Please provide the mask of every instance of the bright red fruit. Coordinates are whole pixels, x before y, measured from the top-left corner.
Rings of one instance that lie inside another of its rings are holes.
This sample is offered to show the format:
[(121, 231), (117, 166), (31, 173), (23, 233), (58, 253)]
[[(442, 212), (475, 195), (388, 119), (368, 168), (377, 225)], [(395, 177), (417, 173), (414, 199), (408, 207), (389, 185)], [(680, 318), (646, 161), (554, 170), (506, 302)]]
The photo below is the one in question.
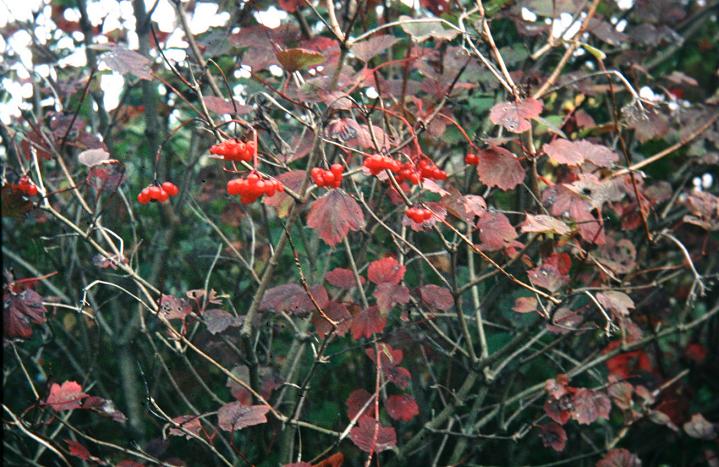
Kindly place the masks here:
[(477, 155), (471, 152), (468, 152), (465, 157), (465, 163), (469, 165), (476, 165), (479, 163), (479, 159)]
[(363, 165), (368, 169), (369, 169), (372, 175), (376, 175), (384, 170), (388, 170), (392, 172), (399, 172), (401, 168), (401, 164), (395, 160), (389, 157), (380, 155), (379, 154), (375, 154), (365, 159)]
[(245, 178), (239, 178), (231, 180), (227, 183), (227, 192), (231, 195), (240, 195), (240, 201), (246, 205), (253, 202), (263, 195), (272, 196), (276, 193), (284, 191), (284, 187), (279, 181), (272, 179), (262, 179), (257, 173), (251, 173)]
[(409, 208), (405, 211), (405, 215), (412, 220), (417, 223), (421, 223), (429, 220), (432, 216), (432, 212), (428, 209), (412, 207), (413, 208)]
[(38, 189), (36, 185), (26, 176), (22, 176), (19, 180), (17, 184), (14, 185), (14, 189), (23, 193), (27, 196), (32, 197), (38, 195)]
[(173, 197), (179, 194), (179, 189), (174, 183), (167, 181), (163, 183), (162, 184), (162, 189), (171, 197)]
[(343, 166), (340, 164), (333, 164), (329, 170), (323, 170), (322, 168), (316, 167), (311, 170), (311, 176), (316, 185), (320, 187), (329, 187), (338, 188), (341, 184), (343, 176), (342, 174), (343, 170)]
[(223, 156), (225, 160), (232, 161), (244, 161), (248, 162), (252, 160), (256, 153), (256, 148), (253, 142), (245, 142), (232, 139), (230, 140), (226, 140), (214, 145), (210, 149), (210, 153)]

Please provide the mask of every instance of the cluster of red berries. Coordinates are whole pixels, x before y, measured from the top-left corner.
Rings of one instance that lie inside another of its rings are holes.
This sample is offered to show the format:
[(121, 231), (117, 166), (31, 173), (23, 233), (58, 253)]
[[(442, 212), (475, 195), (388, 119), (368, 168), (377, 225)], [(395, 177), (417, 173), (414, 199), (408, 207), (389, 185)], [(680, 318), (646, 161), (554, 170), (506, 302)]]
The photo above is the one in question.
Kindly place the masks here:
[(227, 192), (231, 195), (240, 195), (240, 201), (246, 205), (253, 202), (263, 195), (272, 196), (276, 193), (284, 191), (284, 187), (279, 181), (271, 179), (263, 179), (256, 173), (251, 173), (245, 178), (239, 178), (231, 180), (227, 183)]
[(422, 178), (415, 168), (413, 164), (409, 162), (403, 163), (397, 175), (397, 180), (399, 184), (405, 181), (412, 185), (416, 185), (420, 183)]
[(179, 192), (178, 188), (173, 182), (166, 181), (159, 186), (155, 185), (151, 185), (146, 187), (138, 194), (137, 199), (140, 204), (147, 204), (152, 201), (163, 202), (167, 201), (171, 197), (176, 196)]
[(26, 176), (21, 176), (17, 184), (13, 185), (12, 187), (15, 191), (19, 191), (30, 197), (38, 195), (38, 189), (36, 185)]
[(421, 178), (426, 178), (436, 180), (443, 180), (447, 179), (447, 173), (438, 167), (431, 160), (425, 159), (421, 159), (418, 164), (418, 166)]
[(330, 167), (330, 170), (324, 170), (320, 167), (316, 167), (311, 170), (311, 177), (315, 184), (320, 187), (329, 187), (338, 188), (342, 182), (343, 176), (343, 165), (336, 163)]
[(428, 220), (432, 217), (432, 212), (428, 209), (417, 207), (412, 207), (405, 210), (405, 215), (412, 220), (417, 223), (422, 223)]
[(401, 164), (397, 161), (387, 156), (383, 156), (378, 154), (374, 154), (364, 160), (363, 165), (370, 170), (371, 174), (376, 176), (377, 175), (384, 170), (388, 170), (392, 172), (399, 172), (401, 168)]
[(466, 164), (471, 165), (478, 165), (479, 162), (479, 158), (476, 153), (468, 152), (465, 157), (464, 160)]
[(243, 161), (248, 162), (252, 160), (256, 153), (257, 149), (253, 141), (244, 142), (236, 140), (225, 140), (218, 144), (214, 145), (210, 148), (210, 153), (223, 156), (225, 160), (232, 161)]

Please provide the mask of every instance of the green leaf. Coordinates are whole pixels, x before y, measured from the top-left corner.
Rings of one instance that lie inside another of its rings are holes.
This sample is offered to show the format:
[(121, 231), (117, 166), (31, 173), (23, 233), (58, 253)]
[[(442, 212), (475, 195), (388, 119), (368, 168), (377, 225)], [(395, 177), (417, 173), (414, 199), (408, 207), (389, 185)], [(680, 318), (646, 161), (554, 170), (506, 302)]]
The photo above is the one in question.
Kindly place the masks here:
[(412, 18), (408, 16), (400, 16), (401, 28), (417, 42), (422, 42), (432, 37), (438, 40), (451, 40), (459, 34), (460, 31), (444, 29), (439, 19), (429, 18)]

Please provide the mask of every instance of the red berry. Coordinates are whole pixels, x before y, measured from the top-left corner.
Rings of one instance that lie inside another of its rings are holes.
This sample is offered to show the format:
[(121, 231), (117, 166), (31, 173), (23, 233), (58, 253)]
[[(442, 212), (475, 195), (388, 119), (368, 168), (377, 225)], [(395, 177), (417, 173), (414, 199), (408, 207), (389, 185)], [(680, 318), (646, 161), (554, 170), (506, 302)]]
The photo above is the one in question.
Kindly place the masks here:
[(479, 159), (477, 155), (471, 152), (468, 152), (465, 157), (465, 163), (471, 165), (477, 165), (479, 161)]
[(336, 176), (340, 176), (343, 172), (343, 168), (342, 164), (336, 163), (330, 167), (330, 171)]
[(171, 197), (173, 197), (179, 194), (179, 189), (174, 183), (167, 181), (162, 184), (162, 189)]
[(148, 194), (144, 188), (139, 194), (138, 193), (137, 199), (139, 203), (144, 205), (148, 203), (150, 200)]

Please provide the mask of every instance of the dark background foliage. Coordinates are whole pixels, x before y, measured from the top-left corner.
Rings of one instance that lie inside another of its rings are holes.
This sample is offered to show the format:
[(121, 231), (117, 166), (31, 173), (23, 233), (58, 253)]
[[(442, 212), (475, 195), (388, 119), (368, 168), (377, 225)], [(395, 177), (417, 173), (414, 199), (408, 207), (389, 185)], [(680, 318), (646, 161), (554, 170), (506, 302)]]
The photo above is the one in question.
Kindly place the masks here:
[[(58, 0), (34, 5), (5, 4), (12, 14), (2, 28), (2, 105), (3, 399), (3, 461), (9, 465), (508, 465), (719, 465), (719, 418), (717, 260), (719, 220), (718, 1), (583, 0), (393, 1), (221, 1), (211, 2)], [(227, 183), (251, 173), (282, 183), (285, 192), (249, 200), (227, 195)], [(138, 203), (140, 190), (167, 181), (175, 182), (180, 193), (163, 203)], [(239, 161), (217, 144), (255, 143), (256, 156)], [(333, 166), (344, 175), (334, 184), (312, 172)]]

